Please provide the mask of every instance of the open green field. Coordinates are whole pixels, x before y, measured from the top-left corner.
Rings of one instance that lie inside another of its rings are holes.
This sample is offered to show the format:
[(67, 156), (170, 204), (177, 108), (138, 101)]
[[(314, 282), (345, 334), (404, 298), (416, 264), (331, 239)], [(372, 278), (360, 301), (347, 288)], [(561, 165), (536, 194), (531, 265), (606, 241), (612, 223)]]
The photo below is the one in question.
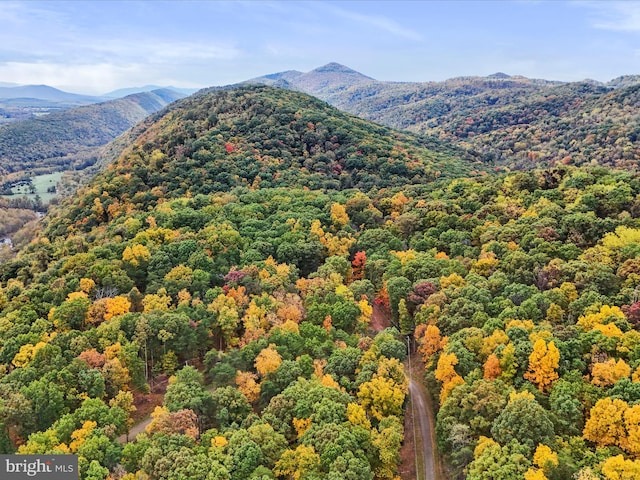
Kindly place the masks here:
[(31, 178), (32, 183), (36, 192), (31, 191), (30, 185), (24, 184), (19, 185), (12, 188), (13, 195), (4, 195), (3, 198), (11, 198), (17, 196), (26, 196), (30, 199), (34, 199), (38, 194), (44, 204), (48, 202), (57, 194), (46, 191), (51, 187), (55, 187), (62, 177), (62, 171), (50, 174), (38, 175)]

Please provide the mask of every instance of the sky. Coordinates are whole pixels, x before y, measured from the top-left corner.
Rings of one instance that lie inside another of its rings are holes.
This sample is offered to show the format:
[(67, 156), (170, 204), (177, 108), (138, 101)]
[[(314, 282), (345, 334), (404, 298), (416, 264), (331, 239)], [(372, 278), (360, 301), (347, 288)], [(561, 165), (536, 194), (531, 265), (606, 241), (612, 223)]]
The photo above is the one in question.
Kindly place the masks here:
[(24, 1), (0, 0), (0, 83), (45, 84), (76, 93), (101, 94), (118, 88), (153, 85), (197, 88), (230, 84), (266, 74), (289, 70), (308, 71), (330, 62), (338, 62), (379, 80), (402, 81), (436, 81), (458, 76), (487, 75), (498, 72), (561, 81), (576, 81), (588, 78), (604, 81), (626, 74), (640, 74), (640, 1), (529, 0), (471, 1), (268, 1), (106, 1)]

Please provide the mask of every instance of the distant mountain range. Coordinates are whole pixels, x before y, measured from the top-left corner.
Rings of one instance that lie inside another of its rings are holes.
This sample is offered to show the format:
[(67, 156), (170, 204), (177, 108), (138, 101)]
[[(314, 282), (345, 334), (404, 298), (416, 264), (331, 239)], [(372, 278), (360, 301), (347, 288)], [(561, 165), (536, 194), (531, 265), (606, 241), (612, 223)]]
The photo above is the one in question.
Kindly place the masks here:
[(91, 96), (67, 92), (47, 85), (26, 85), (22, 86), (4, 82), (0, 82), (0, 125), (31, 119), (51, 113), (59, 112), (80, 106), (103, 102), (139, 93), (161, 90), (170, 90), (178, 94), (182, 97), (194, 93), (198, 89), (188, 89), (148, 85), (141, 87), (133, 87), (116, 90), (100, 96)]
[(83, 106), (29, 120), (13, 123), (0, 127), (0, 175), (29, 170), (31, 173), (58, 170), (78, 169), (93, 164), (96, 160), (95, 148), (106, 144), (143, 119), (184, 95), (174, 91), (165, 89), (134, 94), (123, 98)]
[[(512, 169), (526, 169), (559, 163), (605, 165), (637, 170), (640, 156), (640, 75), (622, 76), (605, 83), (589, 80), (569, 83), (528, 78), (499, 72), (485, 77), (461, 77), (439, 82), (401, 82), (379, 81), (338, 63), (330, 63), (305, 73), (293, 70), (269, 74), (243, 83), (263, 84), (311, 94), (344, 111), (384, 125), (425, 135), (426, 141), (441, 146), (448, 144), (457, 152), (466, 151), (469, 158), (481, 158), (486, 164)], [(132, 94), (123, 98), (54, 114), (0, 127), (0, 175), (27, 169), (78, 168), (93, 164), (98, 157), (94, 148), (105, 144), (151, 113), (193, 91), (170, 88)], [(31, 108), (31, 117), (62, 108), (58, 102), (95, 101), (99, 98), (72, 94), (45, 86), (0, 87), (0, 95), (12, 96), (0, 101), (0, 124), (4, 108)], [(112, 91), (106, 95), (113, 96), (154, 88), (154, 85)], [(40, 96), (38, 100), (26, 100), (18, 95)]]
[(108, 99), (101, 97), (82, 95), (67, 92), (45, 85), (33, 85), (21, 86), (4, 83), (0, 83), (0, 125), (26, 120), (50, 113), (62, 111), (83, 105), (97, 103)]
[(183, 96), (187, 96), (192, 94), (199, 90), (195, 88), (180, 88), (169, 86), (146, 85), (141, 87), (132, 87), (124, 88), (112, 91), (104, 94), (103, 97), (112, 98), (120, 98), (137, 93), (148, 92), (158, 90), (171, 90), (179, 93), (183, 95)]
[(4, 103), (5, 100), (12, 99), (27, 99), (70, 104), (74, 103), (78, 105), (103, 102), (110, 99), (119, 98), (138, 93), (155, 91), (156, 90), (171, 90), (186, 96), (194, 93), (199, 89), (193, 88), (179, 88), (170, 86), (147, 85), (139, 87), (131, 87), (115, 90), (101, 95), (93, 96), (67, 92), (47, 85), (17, 85), (12, 83), (0, 82), (0, 103)]
[(0, 86), (0, 99), (10, 99), (25, 98), (58, 102), (82, 104), (96, 103), (105, 100), (101, 97), (82, 95), (67, 92), (45, 85), (28, 85), (26, 86)]
[(309, 93), (347, 112), (389, 126), (445, 139), (484, 157), (486, 162), (519, 169), (560, 162), (578, 164), (590, 163), (637, 169), (640, 149), (636, 141), (640, 130), (640, 75), (630, 75), (617, 78), (605, 84), (591, 80), (569, 83), (512, 76), (501, 72), (485, 77), (459, 77), (440, 82), (398, 82), (378, 81), (342, 65), (331, 63), (306, 73), (291, 71), (276, 73), (253, 79), (248, 83), (262, 83)]

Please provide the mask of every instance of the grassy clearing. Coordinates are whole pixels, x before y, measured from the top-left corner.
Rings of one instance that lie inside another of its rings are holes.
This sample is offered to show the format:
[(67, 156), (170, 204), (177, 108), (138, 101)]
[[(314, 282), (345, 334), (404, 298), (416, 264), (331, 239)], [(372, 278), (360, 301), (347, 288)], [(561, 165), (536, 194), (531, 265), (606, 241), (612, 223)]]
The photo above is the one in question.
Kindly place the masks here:
[(4, 195), (5, 198), (11, 198), (17, 196), (26, 196), (30, 199), (35, 199), (36, 195), (40, 196), (42, 202), (46, 203), (56, 196), (56, 193), (48, 192), (48, 189), (56, 186), (62, 177), (62, 172), (57, 172), (55, 173), (47, 174), (31, 177), (31, 181), (36, 192), (32, 192), (30, 186), (23, 184), (12, 188), (13, 195)]

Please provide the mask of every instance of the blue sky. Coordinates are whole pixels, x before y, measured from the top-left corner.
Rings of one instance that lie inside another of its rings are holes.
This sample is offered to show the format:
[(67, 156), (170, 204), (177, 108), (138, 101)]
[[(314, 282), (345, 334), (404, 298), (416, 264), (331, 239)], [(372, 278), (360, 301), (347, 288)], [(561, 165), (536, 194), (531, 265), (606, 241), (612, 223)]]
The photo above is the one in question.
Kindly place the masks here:
[(487, 75), (499, 71), (531, 77), (568, 81), (590, 78), (605, 81), (623, 74), (640, 74), (640, 2), (552, 1), (411, 1), (407, 2), (365, 1), (104, 1), (4, 1), (0, 1), (0, 82), (52, 85), (65, 90), (86, 93), (103, 93), (118, 88), (148, 84), (200, 87), (233, 83), (264, 74), (287, 70), (307, 71), (334, 60), (377, 79), (401, 81), (431, 81), (466, 75)]

